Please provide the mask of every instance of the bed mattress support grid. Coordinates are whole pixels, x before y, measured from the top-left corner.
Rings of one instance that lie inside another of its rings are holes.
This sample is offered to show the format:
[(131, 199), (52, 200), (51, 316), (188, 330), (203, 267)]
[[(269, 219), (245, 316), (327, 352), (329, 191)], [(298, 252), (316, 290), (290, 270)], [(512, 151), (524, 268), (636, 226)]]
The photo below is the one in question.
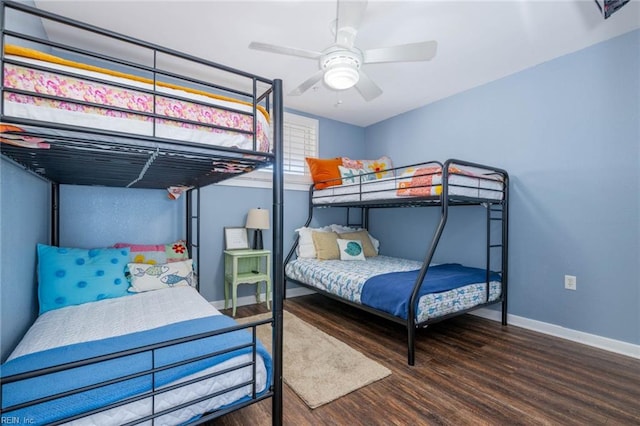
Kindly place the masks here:
[[(438, 199), (424, 202), (408, 200), (406, 206), (440, 207), (440, 217), (409, 300), (407, 320), (401, 319), (383, 311), (350, 301), (297, 280), (286, 278), (291, 282), (311, 289), (323, 295), (392, 321), (403, 324), (407, 327), (408, 365), (415, 365), (415, 342), (417, 329), (450, 318), (496, 303), (501, 303), (501, 324), (507, 326), (508, 254), (508, 227), (509, 177), (505, 170), (456, 159), (449, 159), (442, 166), (442, 191)], [(416, 318), (416, 310), (420, 287), (426, 275), (447, 222), (450, 205), (483, 205), (486, 210), (486, 302), (469, 308), (417, 323)], [(503, 176), (503, 196), (501, 200), (472, 200), (462, 197), (460, 202), (454, 202), (454, 197), (449, 197), (449, 170), (452, 164), (477, 168), (490, 169)], [(501, 294), (495, 301), (489, 301), (489, 277), (491, 261), (491, 253), (492, 249), (500, 249)], [(403, 207), (402, 201), (390, 203), (376, 201), (370, 203), (362, 202), (360, 206), (357, 202), (340, 203), (335, 207), (344, 207), (348, 210), (354, 207), (362, 208), (363, 227), (368, 229), (370, 208)], [(312, 220), (314, 208), (326, 208), (332, 206), (326, 204), (314, 205), (313, 200), (314, 184), (309, 189), (309, 215), (303, 227), (308, 227)], [(491, 244), (491, 222), (500, 222), (500, 243)], [(299, 242), (298, 235), (285, 260), (285, 265), (292, 259)]]

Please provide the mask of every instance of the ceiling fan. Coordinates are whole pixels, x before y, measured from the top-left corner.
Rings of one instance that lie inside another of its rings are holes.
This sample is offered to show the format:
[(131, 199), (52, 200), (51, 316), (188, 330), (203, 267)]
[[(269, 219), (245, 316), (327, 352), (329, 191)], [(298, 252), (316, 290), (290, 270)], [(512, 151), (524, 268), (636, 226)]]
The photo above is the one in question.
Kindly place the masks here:
[(249, 48), (257, 50), (318, 60), (319, 64), (319, 70), (291, 92), (290, 95), (300, 95), (322, 80), (333, 90), (345, 90), (354, 86), (366, 101), (370, 101), (382, 94), (382, 90), (374, 83), (362, 69), (363, 65), (373, 63), (403, 62), (412, 61), (426, 61), (431, 59), (435, 56), (437, 49), (437, 41), (426, 41), (395, 46), (364, 50), (355, 47), (355, 39), (367, 5), (367, 1), (356, 1), (338, 0), (337, 9), (337, 18), (335, 26), (335, 43), (320, 52), (259, 42), (250, 43)]

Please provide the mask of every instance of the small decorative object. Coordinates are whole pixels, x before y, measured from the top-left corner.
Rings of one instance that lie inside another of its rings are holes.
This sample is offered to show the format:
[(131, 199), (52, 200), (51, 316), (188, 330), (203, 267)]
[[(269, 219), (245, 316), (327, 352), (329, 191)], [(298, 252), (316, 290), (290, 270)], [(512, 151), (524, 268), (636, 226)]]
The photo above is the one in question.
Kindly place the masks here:
[(167, 188), (168, 193), (168, 197), (173, 200), (175, 200), (179, 198), (183, 193), (193, 188), (193, 186), (171, 186)]
[(257, 249), (262, 250), (263, 248), (262, 229), (270, 229), (269, 220), (269, 211), (265, 209), (256, 208), (252, 209), (248, 212), (245, 228), (254, 229), (253, 249)]
[(247, 249), (249, 248), (248, 237), (247, 229), (240, 227), (224, 227), (225, 247), (226, 250), (232, 250)]

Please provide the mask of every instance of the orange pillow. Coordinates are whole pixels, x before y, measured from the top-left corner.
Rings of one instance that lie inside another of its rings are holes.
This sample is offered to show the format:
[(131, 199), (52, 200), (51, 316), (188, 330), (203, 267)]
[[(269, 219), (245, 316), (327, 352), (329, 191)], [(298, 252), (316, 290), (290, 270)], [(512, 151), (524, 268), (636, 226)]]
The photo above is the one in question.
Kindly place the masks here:
[(0, 132), (3, 133), (9, 131), (20, 132), (24, 132), (24, 129), (21, 128), (16, 126), (5, 124), (0, 124)]
[[(342, 184), (340, 172), (338, 166), (342, 166), (342, 161), (341, 157), (330, 159), (323, 159), (307, 157), (305, 158), (309, 166), (312, 178), (316, 189), (323, 189), (328, 187)], [(330, 179), (335, 179), (328, 182), (322, 182)]]

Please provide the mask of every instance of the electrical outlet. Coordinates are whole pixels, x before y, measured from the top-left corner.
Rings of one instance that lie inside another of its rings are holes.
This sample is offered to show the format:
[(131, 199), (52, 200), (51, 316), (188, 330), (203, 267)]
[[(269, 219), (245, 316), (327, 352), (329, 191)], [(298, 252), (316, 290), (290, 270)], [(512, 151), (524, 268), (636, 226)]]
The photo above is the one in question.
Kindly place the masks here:
[(577, 288), (577, 280), (576, 276), (569, 275), (565, 275), (564, 285), (566, 290), (567, 289), (572, 290), (576, 290)]

